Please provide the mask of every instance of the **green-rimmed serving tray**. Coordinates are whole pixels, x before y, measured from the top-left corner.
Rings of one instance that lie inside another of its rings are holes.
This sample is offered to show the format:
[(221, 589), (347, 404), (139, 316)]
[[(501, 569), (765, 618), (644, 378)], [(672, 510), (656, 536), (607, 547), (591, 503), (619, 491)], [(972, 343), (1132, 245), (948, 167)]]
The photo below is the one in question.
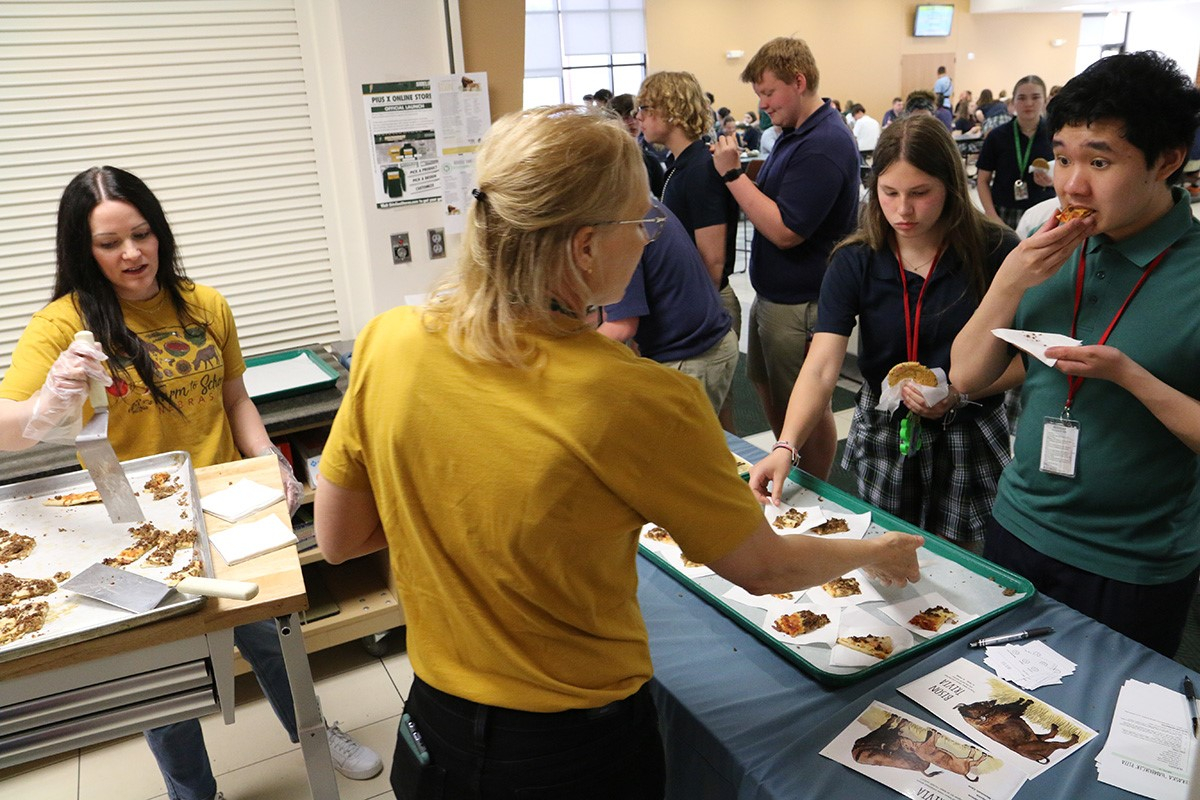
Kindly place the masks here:
[[(876, 663), (861, 667), (834, 666), (830, 663), (831, 647), (819, 644), (793, 645), (774, 638), (760, 626), (766, 610), (743, 604), (723, 596), (734, 584), (716, 574), (695, 578), (686, 575), (675, 563), (642, 544), (641, 554), (801, 670), (830, 685), (847, 685), (868, 677), (944, 644), (1031, 598), (1036, 590), (1027, 579), (874, 507), (806, 473), (793, 469), (784, 488), (783, 501), (801, 507), (818, 505), (829, 511), (858, 514), (869, 512), (872, 520), (866, 539), (892, 529), (925, 536), (925, 543), (918, 553), (922, 576), (920, 583), (902, 587), (876, 587), (887, 602), (899, 602), (936, 591), (959, 609), (978, 616), (923, 640), (916, 636), (912, 646)], [(878, 610), (885, 603), (875, 602), (857, 606), (889, 626), (897, 623)]]
[(311, 349), (301, 348), (246, 358), (247, 369), (243, 376), (249, 396), (257, 403), (300, 395), (333, 387), (339, 378), (337, 371), (324, 362), (318, 354)]

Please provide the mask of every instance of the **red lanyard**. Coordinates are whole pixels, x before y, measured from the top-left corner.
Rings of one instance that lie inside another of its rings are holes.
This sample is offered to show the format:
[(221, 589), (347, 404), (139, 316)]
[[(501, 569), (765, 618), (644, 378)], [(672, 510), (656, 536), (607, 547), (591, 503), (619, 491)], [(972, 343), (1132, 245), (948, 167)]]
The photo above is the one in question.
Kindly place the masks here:
[[(1170, 248), (1168, 247), (1150, 262), (1124, 302), (1097, 342), (1096, 345), (1104, 345), (1130, 303), (1151, 274), (1164, 258)], [(1085, 257), (1087, 245), (1087, 241), (1081, 246), (1075, 286), (1074, 310), (1070, 337), (1076, 338), (1077, 323), (1082, 301), (1085, 272)], [(1075, 396), (1084, 380), (1083, 376), (1068, 376), (1069, 389), (1064, 411), (1069, 411)]]
[(935, 256), (919, 293), (914, 310), (910, 310), (909, 297), (907, 290), (906, 272), (901, 259), (899, 248), (896, 249), (896, 256), (900, 271), (905, 319), (905, 328), (908, 361), (919, 361), (918, 352), (919, 327), (923, 297), (941, 255), (940, 249)]

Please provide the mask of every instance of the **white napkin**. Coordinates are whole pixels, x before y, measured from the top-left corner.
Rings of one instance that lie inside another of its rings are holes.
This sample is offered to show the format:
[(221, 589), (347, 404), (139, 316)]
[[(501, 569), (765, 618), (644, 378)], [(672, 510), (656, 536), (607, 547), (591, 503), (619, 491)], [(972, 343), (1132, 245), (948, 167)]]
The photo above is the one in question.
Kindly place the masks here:
[[(880, 399), (876, 407), (878, 411), (894, 412), (902, 405), (901, 388), (908, 383), (916, 383), (909, 379), (903, 380), (893, 386), (889, 385), (886, 376), (880, 385)], [(931, 368), (938, 381), (937, 385), (932, 387), (916, 384), (922, 395), (927, 405), (932, 406), (946, 398), (949, 392), (949, 385), (947, 377), (942, 368)]]
[(203, 510), (228, 522), (234, 522), (284, 499), (282, 490), (272, 488), (247, 479), (243, 479), (237, 483), (227, 488), (203, 497), (201, 503)]
[(233, 565), (249, 559), (296, 543), (297, 539), (291, 530), (274, 514), (259, 520), (247, 523), (241, 523), (209, 537), (211, 544), (215, 546), (229, 565)]
[(1024, 331), (1011, 329), (992, 329), (992, 334), (1031, 355), (1050, 367), (1055, 365), (1057, 359), (1050, 359), (1044, 356), (1046, 348), (1058, 346), (1080, 346), (1083, 341), (1060, 334), (1052, 333)]

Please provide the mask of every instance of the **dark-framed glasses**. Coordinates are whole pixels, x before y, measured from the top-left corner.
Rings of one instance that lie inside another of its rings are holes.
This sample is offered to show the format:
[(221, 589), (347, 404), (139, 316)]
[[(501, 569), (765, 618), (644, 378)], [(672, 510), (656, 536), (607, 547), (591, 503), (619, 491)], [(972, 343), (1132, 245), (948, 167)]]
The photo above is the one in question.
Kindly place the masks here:
[(655, 241), (661, 233), (667, 220), (666, 209), (657, 199), (651, 198), (651, 206), (642, 219), (609, 221), (594, 223), (595, 226), (612, 225), (637, 224), (641, 226), (641, 230), (646, 244)]

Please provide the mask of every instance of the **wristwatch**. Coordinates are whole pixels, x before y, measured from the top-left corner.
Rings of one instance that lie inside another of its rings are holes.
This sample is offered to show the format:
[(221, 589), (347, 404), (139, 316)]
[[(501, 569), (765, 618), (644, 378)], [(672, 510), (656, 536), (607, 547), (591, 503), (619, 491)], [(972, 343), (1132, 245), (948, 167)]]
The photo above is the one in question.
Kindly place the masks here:
[(724, 173), (721, 177), (724, 182), (729, 183), (735, 180), (743, 174), (744, 174), (744, 169), (740, 166)]

